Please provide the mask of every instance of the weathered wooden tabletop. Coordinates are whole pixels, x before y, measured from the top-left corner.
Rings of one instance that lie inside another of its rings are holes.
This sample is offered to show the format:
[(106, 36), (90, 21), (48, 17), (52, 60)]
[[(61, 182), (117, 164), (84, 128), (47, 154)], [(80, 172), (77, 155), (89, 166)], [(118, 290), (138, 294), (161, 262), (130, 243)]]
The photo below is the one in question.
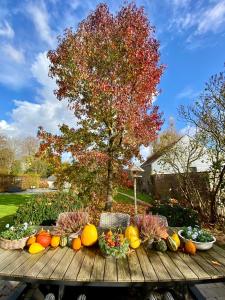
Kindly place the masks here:
[(48, 281), (46, 282), (69, 284), (67, 285), (86, 283), (99, 285), (116, 284), (128, 284), (149, 282), (154, 283), (177, 281), (178, 282), (189, 282), (211, 280), (225, 279), (225, 250), (215, 245), (213, 249), (203, 252), (198, 251), (195, 256), (191, 256), (178, 252), (174, 253), (170, 252), (162, 253), (154, 251), (147, 252), (141, 247), (124, 259), (103, 258), (97, 249), (90, 249), (84, 248), (77, 252), (69, 248), (59, 248), (52, 250), (50, 249), (36, 255), (32, 255), (24, 251), (14, 250), (6, 250), (0, 249), (0, 278), (14, 280), (29, 282), (35, 282)]

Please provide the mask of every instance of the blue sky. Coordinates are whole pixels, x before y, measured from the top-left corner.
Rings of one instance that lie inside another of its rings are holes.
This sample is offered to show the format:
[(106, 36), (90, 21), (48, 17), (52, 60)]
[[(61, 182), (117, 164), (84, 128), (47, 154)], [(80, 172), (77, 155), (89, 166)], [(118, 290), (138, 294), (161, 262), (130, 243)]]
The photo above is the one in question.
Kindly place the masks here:
[[(15, 136), (35, 135), (38, 126), (43, 125), (47, 130), (55, 131), (59, 123), (65, 122), (74, 125), (74, 121), (71, 114), (66, 107), (66, 103), (57, 101), (53, 94), (55, 83), (48, 76), (48, 61), (46, 57), (46, 52), (51, 49), (55, 49), (57, 45), (57, 37), (67, 26), (76, 29), (77, 24), (89, 14), (101, 1), (91, 0), (23, 0), (0, 0), (0, 133)], [(210, 76), (224, 69), (225, 55), (225, 0), (139, 0), (135, 3), (144, 7), (150, 21), (156, 28), (156, 35), (160, 42), (161, 62), (167, 66), (160, 84), (161, 93), (155, 102), (164, 114), (165, 127), (171, 115), (175, 118), (177, 127), (181, 130), (185, 125), (177, 117), (177, 107), (181, 104), (191, 103), (203, 89), (205, 83)], [(112, 12), (117, 12), (124, 1), (106, 1)]]

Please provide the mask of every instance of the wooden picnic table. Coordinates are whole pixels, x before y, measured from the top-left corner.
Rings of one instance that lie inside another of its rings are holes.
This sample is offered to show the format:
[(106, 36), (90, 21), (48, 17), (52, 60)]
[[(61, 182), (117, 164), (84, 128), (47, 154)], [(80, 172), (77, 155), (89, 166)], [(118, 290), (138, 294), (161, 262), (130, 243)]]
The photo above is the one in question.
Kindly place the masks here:
[(49, 249), (45, 251), (34, 255), (22, 250), (6, 250), (0, 249), (0, 279), (15, 280), (17, 281), (41, 283), (52, 283), (64, 285), (78, 285), (82, 284), (100, 286), (117, 286), (136, 285), (146, 283), (158, 284), (175, 282), (186, 283), (204, 281), (219, 280), (221, 281), (225, 279), (225, 250), (215, 245), (212, 249), (207, 251), (198, 251), (196, 255), (192, 256), (179, 252), (169, 252), (164, 253), (153, 251), (147, 251), (142, 247), (140, 247), (126, 258), (122, 259), (106, 258), (102, 256), (97, 248), (82, 248), (80, 251), (76, 252), (70, 248), (66, 248)]

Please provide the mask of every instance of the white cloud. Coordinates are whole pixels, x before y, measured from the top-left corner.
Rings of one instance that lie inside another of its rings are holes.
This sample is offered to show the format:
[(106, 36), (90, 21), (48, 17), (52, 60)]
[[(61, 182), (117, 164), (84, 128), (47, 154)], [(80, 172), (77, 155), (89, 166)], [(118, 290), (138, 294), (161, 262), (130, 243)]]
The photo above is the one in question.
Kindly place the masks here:
[(145, 147), (143, 144), (140, 148), (140, 153), (142, 157), (142, 158), (144, 161), (149, 157), (152, 152), (152, 146), (150, 145)]
[(198, 21), (198, 25), (197, 27), (196, 34), (203, 34), (209, 31), (217, 32), (219, 30), (223, 27), (225, 26), (225, 1), (223, 0), (222, 0), (214, 6), (209, 8), (203, 13)]
[(48, 70), (49, 62), (46, 56), (46, 53), (39, 53), (36, 58), (34, 63), (31, 68), (31, 72), (36, 80), (40, 85), (38, 92), (38, 96), (35, 103), (19, 100), (14, 100), (15, 108), (11, 111), (10, 115), (12, 122), (7, 122), (4, 120), (0, 120), (0, 132), (12, 136), (35, 136), (37, 133), (38, 126), (43, 126), (47, 130), (53, 133), (58, 132), (58, 125), (65, 123), (71, 126), (75, 127), (76, 123), (75, 119), (71, 111), (67, 107), (66, 101), (58, 101), (54, 95), (53, 90), (56, 86), (54, 80), (48, 77)]
[(6, 44), (2, 46), (1, 49), (9, 59), (10, 59), (17, 63), (21, 63), (24, 62), (24, 55), (22, 51), (22, 50), (17, 49), (15, 48), (10, 44)]
[(34, 3), (35, 2), (31, 3), (27, 6), (27, 11), (30, 17), (33, 22), (37, 32), (39, 33), (41, 39), (49, 45), (49, 46), (54, 47), (54, 46), (56, 42), (55, 38), (55, 34), (51, 29), (49, 23), (49, 16), (45, 6), (44, 3), (39, 1), (40, 2)]
[[(202, 36), (209, 32), (217, 33), (225, 30), (225, 0), (210, 1), (208, 5), (205, 5), (205, 2), (201, 1), (197, 2), (196, 1), (194, 5), (190, 5), (190, 0), (173, 0), (171, 5), (173, 10), (172, 17), (170, 21), (169, 28), (172, 31), (176, 30), (181, 33), (188, 33), (187, 43), (191, 43), (196, 36)], [(191, 30), (191, 35), (189, 30)]]
[(12, 39), (14, 37), (14, 33), (15, 34), (13, 29), (7, 21), (4, 21), (0, 26), (0, 36), (1, 36)]
[(185, 87), (184, 89), (177, 94), (177, 98), (180, 99), (191, 99), (196, 98), (199, 94), (199, 92), (194, 90), (193, 88), (189, 87)]
[(186, 135), (190, 137), (193, 137), (197, 132), (197, 131), (196, 127), (188, 125), (187, 126), (182, 128), (183, 129), (180, 129), (179, 133), (182, 135)]
[(0, 64), (1, 68), (0, 75), (0, 82), (4, 85), (8, 86), (12, 89), (17, 89), (24, 85), (24, 84), (28, 85), (29, 83), (28, 78), (30, 75), (29, 66), (28, 68), (27, 63), (24, 57), (24, 50), (13, 47), (11, 44), (6, 43), (6, 44), (2, 43), (0, 46)]

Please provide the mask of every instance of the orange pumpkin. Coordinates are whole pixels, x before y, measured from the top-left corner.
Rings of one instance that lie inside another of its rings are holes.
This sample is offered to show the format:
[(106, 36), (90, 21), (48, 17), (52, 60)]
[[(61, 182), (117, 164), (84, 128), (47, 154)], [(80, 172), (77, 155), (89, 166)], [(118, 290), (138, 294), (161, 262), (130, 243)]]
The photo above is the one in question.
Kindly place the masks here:
[(78, 238), (74, 238), (72, 241), (72, 249), (76, 250), (77, 252), (81, 247), (81, 240), (78, 236)]
[(26, 246), (29, 246), (36, 242), (36, 236), (33, 235), (28, 238), (30, 239), (28, 239), (26, 244), (28, 245)]
[(60, 236), (52, 236), (51, 241), (51, 247), (55, 248), (59, 246), (60, 242)]
[(46, 248), (47, 247), (51, 244), (51, 235), (47, 232), (42, 232), (38, 234), (36, 240), (36, 242), (40, 244), (44, 247)]
[(196, 253), (196, 248), (195, 244), (191, 241), (187, 241), (185, 244), (185, 249), (186, 253), (193, 255)]
[(91, 246), (97, 242), (98, 236), (97, 230), (95, 226), (96, 225), (90, 224), (86, 224), (84, 228), (81, 235), (81, 241), (84, 246)]

